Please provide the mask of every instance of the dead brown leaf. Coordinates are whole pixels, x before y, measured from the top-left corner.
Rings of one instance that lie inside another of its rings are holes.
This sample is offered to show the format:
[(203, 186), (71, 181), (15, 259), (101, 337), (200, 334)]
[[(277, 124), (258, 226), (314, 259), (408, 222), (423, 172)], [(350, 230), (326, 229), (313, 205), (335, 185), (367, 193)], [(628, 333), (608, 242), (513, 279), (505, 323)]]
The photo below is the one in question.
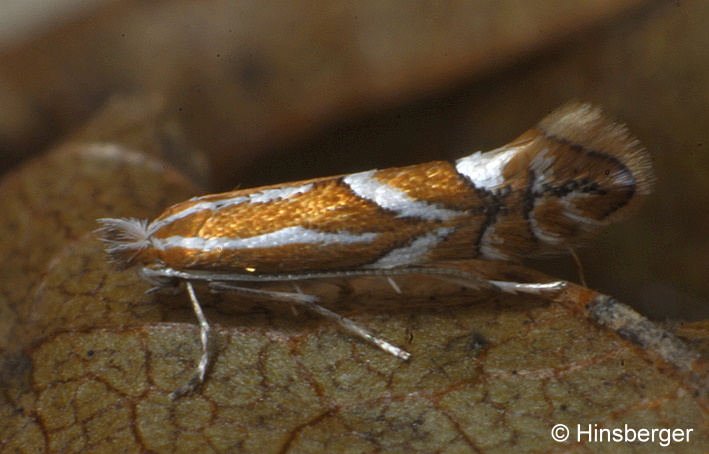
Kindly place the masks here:
[[(190, 377), (199, 354), (198, 332), (184, 295), (144, 294), (149, 286), (132, 270), (118, 270), (106, 261), (96, 236), (91, 233), (95, 217), (129, 215), (152, 218), (162, 208), (195, 192), (187, 182), (158, 162), (120, 144), (74, 144), (62, 146), (5, 178), (1, 185), (2, 226), (3, 311), (2, 392), (0, 439), (4, 451), (93, 452), (131, 451), (180, 452), (539, 452), (601, 449), (599, 443), (575, 440), (576, 426), (693, 429), (689, 443), (672, 443), (676, 452), (697, 452), (709, 444), (706, 357), (608, 297), (574, 286), (550, 298), (472, 292), (427, 279), (397, 279), (404, 295), (394, 295), (381, 280), (358, 279), (346, 285), (329, 283), (313, 289), (327, 295), (328, 305), (414, 354), (410, 361), (397, 360), (346, 334), (332, 324), (306, 314), (292, 315), (289, 307), (240, 301), (224, 295), (203, 295), (208, 317), (218, 332), (217, 360), (202, 391), (172, 402), (167, 395)], [(520, 266), (477, 261), (463, 265), (483, 275), (512, 280), (539, 282), (550, 278)], [(561, 445), (550, 438), (553, 425), (569, 425), (573, 437)], [(658, 451), (658, 442), (631, 446), (639, 452)]]
[[(291, 315), (289, 307), (245, 301), (221, 295), (201, 295), (218, 337), (218, 359), (202, 392), (174, 402), (166, 395), (189, 378), (199, 354), (198, 332), (185, 295), (144, 295), (148, 285), (131, 270), (117, 270), (107, 263), (93, 231), (97, 216), (153, 217), (165, 207), (198, 192), (157, 158), (166, 157), (198, 181), (204, 181), (203, 163), (158, 100), (118, 101), (61, 147), (5, 177), (0, 184), (0, 448), (4, 452), (154, 451), (159, 452), (538, 452), (561, 451), (705, 452), (708, 445), (706, 322), (681, 325), (673, 336), (611, 298), (574, 286), (550, 299), (474, 293), (426, 279), (401, 280), (404, 296), (393, 295), (385, 282), (370, 280), (317, 285), (331, 307), (415, 354), (410, 362), (396, 360), (310, 314)], [(529, 8), (499, 10), (497, 1), (457, 7), (492, 7), (493, 13), (460, 14), (449, 8), (400, 19), (401, 6), (393, 3), (383, 13), (343, 14), (337, 22), (326, 9), (300, 16), (300, 27), (278, 28), (295, 16), (283, 7), (276, 16), (259, 4), (251, 14), (238, 14), (246, 29), (224, 21), (204, 29), (197, 40), (182, 32), (191, 24), (230, 16), (192, 1), (141, 5), (138, 14), (114, 7), (71, 30), (41, 39), (3, 59), (2, 100), (0, 128), (10, 138), (3, 152), (72, 130), (96, 101), (94, 90), (107, 93), (142, 86), (168, 94), (170, 108), (189, 123), (191, 136), (218, 153), (216, 161), (222, 183), (256, 152), (318, 130), (339, 114), (384, 105), (504, 66), (556, 39), (643, 1), (565, 3), (565, 15), (534, 2), (516, 2)], [(478, 90), (486, 94), (424, 105), (421, 124), (438, 132), (417, 146), (430, 149), (450, 137), (468, 143), (470, 136), (503, 137), (529, 125), (528, 110), (543, 110), (574, 96), (601, 101), (631, 123), (668, 172), (650, 226), (665, 220), (664, 249), (652, 249), (679, 278), (704, 283), (705, 262), (678, 267), (678, 258), (703, 250), (702, 192), (706, 153), (700, 153), (706, 129), (702, 102), (705, 14), (702, 2), (670, 2), (643, 21), (580, 39), (589, 47), (577, 47)], [(557, 423), (640, 428), (693, 428), (689, 441), (661, 448), (659, 444), (555, 443), (549, 431)], [(474, 262), (467, 265), (485, 275), (535, 282), (549, 278), (516, 266)], [(406, 44), (378, 60), (382, 42)], [(602, 268), (626, 267), (627, 249), (613, 262)], [(361, 139), (346, 147), (344, 157), (370, 142)], [(385, 136), (374, 153), (392, 153)], [(448, 127), (453, 117), (474, 130)], [(455, 105), (443, 115), (429, 114), (447, 104)], [(677, 215), (678, 201), (695, 208)], [(184, 13), (184, 4), (193, 4), (194, 17)], [(443, 17), (454, 23), (442, 33)], [(355, 125), (352, 137), (367, 136)]]
[(615, 0), (611, 2), (590, 2), (582, 0), (507, 0), (503, 6), (496, 0), (411, 3), (407, 1), (370, 2), (322, 1), (315, 8), (310, 1), (209, 2), (183, 0), (168, 2), (109, 2), (65, 26), (0, 55), (0, 145), (17, 161), (16, 151), (74, 130), (94, 110), (101, 95), (141, 90), (161, 93), (187, 124), (189, 135), (210, 152), (216, 170), (211, 177), (220, 187), (233, 184), (233, 173), (243, 171), (245, 164), (260, 157), (258, 152), (310, 135), (337, 117), (348, 117), (354, 112), (394, 103), (462, 81), (468, 76), (502, 68), (524, 55), (604, 20), (632, 11), (651, 0)]

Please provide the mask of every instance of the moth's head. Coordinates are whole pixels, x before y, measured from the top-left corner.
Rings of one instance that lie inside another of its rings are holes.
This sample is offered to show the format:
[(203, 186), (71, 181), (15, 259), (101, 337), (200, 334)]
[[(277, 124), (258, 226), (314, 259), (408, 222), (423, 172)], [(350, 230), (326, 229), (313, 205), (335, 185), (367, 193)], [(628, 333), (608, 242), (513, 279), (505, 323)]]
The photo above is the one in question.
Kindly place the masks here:
[(151, 245), (149, 238), (149, 225), (147, 220), (133, 218), (104, 218), (97, 220), (102, 226), (94, 232), (99, 234), (106, 245), (105, 251), (109, 254), (111, 261), (125, 267), (144, 261), (145, 252), (150, 249)]

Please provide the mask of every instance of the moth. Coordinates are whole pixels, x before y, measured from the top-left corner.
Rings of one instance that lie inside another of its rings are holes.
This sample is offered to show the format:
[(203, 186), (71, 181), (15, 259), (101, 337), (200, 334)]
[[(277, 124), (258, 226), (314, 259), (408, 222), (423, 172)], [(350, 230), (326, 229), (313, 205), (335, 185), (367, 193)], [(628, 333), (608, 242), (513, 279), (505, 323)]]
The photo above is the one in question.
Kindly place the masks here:
[[(448, 261), (465, 259), (510, 260), (561, 253), (582, 244), (611, 223), (625, 218), (652, 191), (653, 177), (650, 156), (625, 128), (607, 119), (600, 110), (587, 104), (571, 103), (556, 110), (512, 142), (486, 153), (477, 152), (452, 162), (442, 161), (328, 177), (196, 197), (170, 207), (153, 221), (128, 218), (103, 218), (99, 230), (111, 259), (124, 267), (138, 265), (142, 276), (158, 289), (185, 286), (200, 326), (202, 354), (194, 377), (171, 396), (185, 395), (202, 384), (212, 361), (209, 345), (209, 327), (192, 284), (204, 283), (213, 291), (242, 293), (301, 305), (336, 322), (345, 329), (399, 358), (409, 359), (409, 353), (381, 339), (346, 318), (317, 304), (318, 296), (299, 292), (297, 281), (338, 277), (379, 276), (390, 279), (398, 275), (419, 274), (462, 283), (468, 287), (537, 294), (562, 288), (564, 283), (521, 283), (487, 280), (451, 266)], [(294, 292), (275, 291), (252, 286), (270, 282), (294, 282)]]

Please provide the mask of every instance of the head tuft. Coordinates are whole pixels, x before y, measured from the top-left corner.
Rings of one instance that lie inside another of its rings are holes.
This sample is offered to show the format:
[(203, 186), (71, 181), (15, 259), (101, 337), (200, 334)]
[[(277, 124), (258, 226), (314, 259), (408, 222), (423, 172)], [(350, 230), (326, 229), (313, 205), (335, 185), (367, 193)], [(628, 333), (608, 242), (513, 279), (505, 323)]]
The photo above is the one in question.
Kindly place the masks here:
[(102, 239), (106, 244), (106, 251), (110, 256), (112, 261), (125, 266), (129, 266), (139, 253), (150, 245), (149, 236), (148, 221), (143, 219), (129, 218), (103, 218), (97, 220), (103, 226), (96, 230), (95, 232), (101, 235)]

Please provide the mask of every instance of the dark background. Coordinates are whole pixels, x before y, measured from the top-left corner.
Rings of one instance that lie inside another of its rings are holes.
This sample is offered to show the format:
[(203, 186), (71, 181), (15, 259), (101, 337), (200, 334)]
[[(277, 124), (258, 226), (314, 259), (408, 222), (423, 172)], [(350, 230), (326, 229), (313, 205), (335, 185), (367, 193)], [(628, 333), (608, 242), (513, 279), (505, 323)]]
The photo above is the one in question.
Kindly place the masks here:
[[(162, 98), (165, 113), (207, 166), (188, 165), (180, 155), (162, 157), (194, 178), (208, 192), (457, 157), (500, 146), (520, 134), (553, 109), (572, 99), (601, 104), (609, 115), (627, 124), (653, 155), (658, 179), (656, 192), (632, 220), (614, 227), (581, 253), (589, 286), (619, 298), (654, 319), (700, 320), (709, 317), (709, 234), (709, 3), (700, 1), (587, 1), (361, 2), (217, 2), (185, 1), (116, 1), (55, 17), (56, 11), (34, 11), (43, 27), (28, 28), (0, 50), (0, 168), (5, 173), (79, 131), (110, 99), (127, 95)], [(576, 267), (568, 257), (529, 264), (550, 274), (577, 281)]]

